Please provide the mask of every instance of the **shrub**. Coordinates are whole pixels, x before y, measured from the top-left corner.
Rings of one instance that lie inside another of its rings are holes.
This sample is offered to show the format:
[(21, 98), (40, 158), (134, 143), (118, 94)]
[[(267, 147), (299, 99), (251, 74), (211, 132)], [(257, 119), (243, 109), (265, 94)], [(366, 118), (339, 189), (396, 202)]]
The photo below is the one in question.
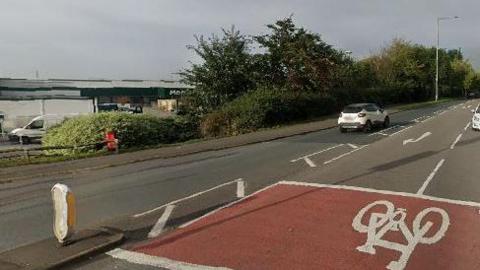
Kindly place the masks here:
[[(93, 144), (103, 141), (106, 131), (113, 131), (118, 139), (122, 148), (172, 143), (191, 139), (198, 136), (198, 129), (195, 123), (191, 123), (188, 119), (180, 118), (160, 118), (148, 115), (134, 115), (122, 113), (101, 113), (82, 116), (66, 120), (60, 125), (49, 129), (43, 140), (43, 146), (77, 146)], [(72, 154), (71, 150), (63, 150), (61, 151), (54, 151), (64, 154)]]
[(306, 119), (318, 116), (329, 114), (335, 111), (336, 107), (334, 99), (314, 93), (296, 93), (282, 89), (260, 88), (256, 90), (244, 95), (229, 103), (221, 109), (205, 116), (201, 124), (201, 128), (203, 136), (212, 136), (235, 135), (252, 131), (262, 128), (275, 126), (292, 121)]

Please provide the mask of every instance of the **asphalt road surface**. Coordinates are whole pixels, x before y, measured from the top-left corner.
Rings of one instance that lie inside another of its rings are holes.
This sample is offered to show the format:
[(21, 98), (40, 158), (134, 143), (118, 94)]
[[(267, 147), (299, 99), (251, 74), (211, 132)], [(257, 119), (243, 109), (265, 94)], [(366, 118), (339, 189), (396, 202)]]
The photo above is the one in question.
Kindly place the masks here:
[[(155, 160), (118, 167), (84, 172), (61, 179), (34, 179), (0, 185), (0, 231), (9, 233), (2, 234), (0, 246), (1, 251), (51, 236), (52, 214), (49, 190), (57, 181), (71, 186), (77, 196), (78, 206), (78, 219), (80, 228), (113, 218), (143, 212), (174, 200), (241, 177), (248, 183), (246, 192), (250, 193), (281, 180), (337, 184), (429, 195), (466, 201), (480, 202), (480, 185), (477, 180), (480, 173), (480, 156), (477, 150), (480, 146), (480, 133), (470, 130), (469, 125), (472, 115), (471, 111), (480, 101), (472, 100), (465, 103), (455, 102), (395, 114), (391, 116), (391, 128), (368, 134), (358, 132), (340, 133), (336, 128), (259, 144), (165, 160)], [(83, 269), (145, 269), (104, 256), (93, 262), (75, 266)]]

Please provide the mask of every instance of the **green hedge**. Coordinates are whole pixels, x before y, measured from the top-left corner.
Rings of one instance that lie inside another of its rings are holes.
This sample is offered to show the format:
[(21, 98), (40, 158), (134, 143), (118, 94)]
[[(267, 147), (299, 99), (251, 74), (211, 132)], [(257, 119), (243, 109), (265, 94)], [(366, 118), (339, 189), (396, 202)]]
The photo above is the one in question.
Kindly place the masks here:
[[(106, 131), (113, 131), (118, 139), (122, 148), (137, 147), (178, 142), (184, 141), (198, 137), (198, 129), (196, 124), (185, 118), (160, 118), (148, 115), (135, 115), (123, 113), (102, 113), (76, 117), (67, 120), (60, 125), (49, 129), (42, 142), (43, 146), (75, 146), (93, 144), (103, 141)], [(63, 150), (65, 151), (55, 151), (64, 154), (69, 154), (73, 151)]]
[(275, 126), (293, 121), (305, 119), (329, 114), (336, 111), (336, 104), (333, 98), (313, 93), (296, 93), (282, 89), (276, 89), (260, 88), (236, 99), (225, 106), (221, 109), (205, 116), (201, 124), (202, 135), (209, 137), (231, 135), (250, 132), (262, 128)]

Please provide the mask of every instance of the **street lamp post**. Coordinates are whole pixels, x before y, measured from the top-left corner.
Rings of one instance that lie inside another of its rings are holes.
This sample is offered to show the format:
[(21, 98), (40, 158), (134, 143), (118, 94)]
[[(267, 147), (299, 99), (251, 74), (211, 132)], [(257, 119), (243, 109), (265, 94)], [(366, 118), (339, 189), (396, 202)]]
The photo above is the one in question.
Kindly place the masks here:
[(436, 54), (436, 67), (435, 86), (435, 101), (438, 101), (439, 95), (439, 57), (440, 37), (440, 21), (445, 20), (452, 20), (459, 19), (458, 15), (453, 17), (437, 17), (437, 35)]

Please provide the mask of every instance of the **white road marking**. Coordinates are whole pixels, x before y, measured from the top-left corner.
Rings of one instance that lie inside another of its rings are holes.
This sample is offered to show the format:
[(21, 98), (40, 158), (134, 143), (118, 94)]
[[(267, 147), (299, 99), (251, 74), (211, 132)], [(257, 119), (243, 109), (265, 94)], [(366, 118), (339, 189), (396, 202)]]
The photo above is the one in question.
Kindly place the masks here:
[(349, 144), (351, 143), (347, 144), (348, 146), (354, 149), (358, 149), (359, 147), (353, 144)]
[(464, 129), (465, 131), (470, 127), (471, 123), (470, 121), (465, 127)]
[(386, 190), (379, 190), (368, 188), (353, 186), (340, 185), (322, 184), (301, 182), (289, 181), (281, 181), (277, 184), (282, 185), (289, 185), (310, 187), (327, 188), (333, 189), (348, 190), (379, 194), (415, 198), (421, 199), (438, 202), (442, 202), (464, 206), (480, 207), (480, 202), (465, 201), (442, 198), (421, 194), (417, 194), (411, 193), (394, 191)]
[(418, 195), (422, 195), (425, 191), (427, 187), (432, 180), (435, 176), (438, 171), (444, 163), (445, 161), (445, 159), (442, 159), (436, 166), (434, 169), (423, 184), (417, 192)]
[(409, 126), (405, 128), (389, 135), (389, 136), (393, 136), (405, 131), (413, 127), (414, 126)]
[(423, 135), (416, 139), (412, 139), (404, 140), (403, 143), (404, 146), (409, 143), (415, 143), (420, 141), (433, 134), (431, 132), (427, 132), (423, 134)]
[(459, 141), (463, 135), (463, 132), (461, 135), (460, 133), (450, 147), (450, 149), (451, 149), (453, 150), (456, 145)]
[(304, 156), (298, 158), (290, 161), (291, 162), (293, 163), (298, 161), (300, 160), (304, 160), (309, 166), (313, 168), (317, 166), (316, 165), (310, 158), (312, 156), (313, 156), (329, 151), (344, 145), (345, 144), (339, 144), (329, 148)]
[(427, 117), (427, 118), (421, 121), (421, 123), (424, 123), (433, 119), (435, 117)]
[(115, 259), (119, 259), (135, 264), (164, 268), (172, 270), (229, 270), (229, 268), (221, 267), (213, 267), (198, 265), (193, 264), (184, 262), (177, 261), (166, 258), (148, 255), (143, 253), (135, 252), (118, 248), (113, 250), (105, 253)]
[(245, 197), (245, 181), (244, 183), (243, 179), (239, 179), (238, 181), (237, 179), (237, 198), (241, 198)]
[(358, 148), (351, 151), (338, 156), (330, 160), (324, 162), (324, 166), (325, 165), (329, 164), (335, 161), (351, 154), (364, 148), (368, 146), (369, 145), (364, 145), (360, 147), (358, 147)]
[(166, 206), (165, 210), (161, 217), (158, 220), (151, 230), (148, 235), (148, 238), (152, 238), (156, 237), (162, 233), (167, 222), (172, 212), (175, 207), (175, 205), (169, 205), (167, 206)]
[(137, 218), (154, 212), (159, 210), (169, 205), (173, 204), (177, 204), (180, 202), (197, 197), (206, 193), (217, 189), (228, 185), (236, 183), (243, 180), (244, 179), (240, 178), (235, 180), (221, 184), (206, 190), (199, 192), (183, 198), (176, 200), (158, 207), (141, 213), (134, 215), (133, 217)]
[(184, 228), (193, 224), (201, 220), (218, 212), (226, 208), (228, 208), (249, 198), (254, 196), (259, 193), (278, 185), (280, 183), (273, 183), (275, 184), (269, 185), (255, 192), (236, 201), (229, 203), (210, 212), (193, 220), (187, 222), (179, 226), (179, 228)]
[(402, 127), (404, 126), (396, 125), (389, 128), (385, 129), (384, 129), (378, 132), (367, 135), (369, 136), (380, 135), (389, 136), (383, 132), (385, 132), (389, 130), (394, 129), (401, 127)]
[(322, 150), (314, 153), (303, 156), (293, 160), (290, 161), (292, 162), (296, 162), (305, 158), (320, 154), (334, 149), (344, 145), (345, 144), (340, 144), (333, 146), (329, 148), (325, 149)]
[(310, 167), (316, 167), (316, 165), (309, 157), (305, 157), (304, 160)]
[[(390, 261), (386, 268), (400, 270), (405, 268), (415, 248), (419, 244), (431, 245), (436, 243), (445, 236), (450, 224), (450, 219), (448, 214), (444, 209), (433, 207), (424, 209), (414, 217), (411, 231), (406, 219), (407, 215), (407, 210), (402, 208), (395, 208), (394, 204), (389, 201), (384, 200), (380, 200), (370, 203), (359, 211), (353, 220), (352, 226), (355, 231), (362, 233), (367, 234), (367, 238), (365, 244), (356, 247), (358, 251), (374, 255), (376, 254), (376, 246), (400, 252), (401, 254), (400, 258), (395, 261)], [(434, 222), (425, 222), (425, 217), (430, 213), (437, 213), (442, 217), (441, 222), (433, 235), (430, 230)], [(394, 232), (401, 233), (406, 242), (394, 242), (387, 238), (383, 238), (388, 232)], [(372, 212), (371, 209), (381, 205), (385, 212)], [(365, 224), (361, 220), (368, 220)], [(369, 218), (364, 218), (368, 214)]]

